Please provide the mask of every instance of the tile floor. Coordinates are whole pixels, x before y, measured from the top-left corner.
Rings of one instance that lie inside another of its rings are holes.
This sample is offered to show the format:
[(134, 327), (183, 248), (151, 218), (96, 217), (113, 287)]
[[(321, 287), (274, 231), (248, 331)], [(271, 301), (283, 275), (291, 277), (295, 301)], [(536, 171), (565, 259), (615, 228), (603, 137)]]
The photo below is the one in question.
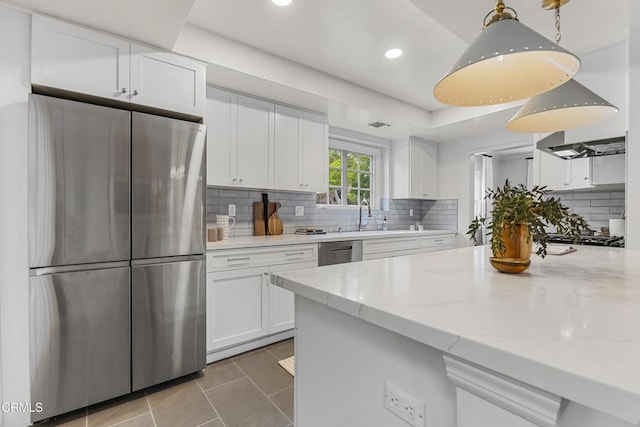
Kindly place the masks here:
[(70, 427), (108, 427), (112, 426), (127, 427), (287, 427), (293, 427), (293, 378), (276, 362), (293, 355), (293, 338), (281, 342), (208, 365), (203, 372), (185, 377), (127, 396), (36, 424), (37, 427), (61, 426)]

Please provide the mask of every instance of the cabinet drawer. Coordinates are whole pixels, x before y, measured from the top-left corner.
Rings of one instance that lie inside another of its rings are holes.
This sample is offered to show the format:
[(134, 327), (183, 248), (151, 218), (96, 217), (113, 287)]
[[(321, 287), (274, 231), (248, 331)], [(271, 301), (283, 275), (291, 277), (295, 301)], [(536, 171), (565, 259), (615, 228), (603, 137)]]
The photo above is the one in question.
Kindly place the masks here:
[(365, 240), (363, 242), (363, 255), (369, 254), (410, 250), (415, 250), (419, 248), (419, 242), (417, 237), (403, 237), (401, 238), (388, 238)]
[(294, 245), (254, 248), (248, 248), (228, 250), (211, 251), (207, 253), (207, 271), (209, 272), (252, 267), (278, 265), (310, 261), (317, 261), (317, 245), (313, 244), (306, 245)]
[(408, 250), (402, 250), (398, 251), (386, 252), (367, 254), (363, 255), (363, 260), (368, 260), (397, 257), (409, 255), (413, 255), (418, 253), (418, 249), (410, 249)]
[(450, 249), (455, 247), (455, 234), (449, 234), (451, 235), (428, 236), (422, 236), (420, 244), (421, 252), (427, 252), (439, 250)]

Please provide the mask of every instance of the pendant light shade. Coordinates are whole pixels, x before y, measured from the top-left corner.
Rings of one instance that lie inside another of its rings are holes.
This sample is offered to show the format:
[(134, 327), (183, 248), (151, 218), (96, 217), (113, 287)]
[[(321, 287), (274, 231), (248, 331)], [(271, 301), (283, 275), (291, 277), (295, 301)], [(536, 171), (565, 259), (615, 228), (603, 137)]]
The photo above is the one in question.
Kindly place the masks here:
[(602, 98), (573, 79), (553, 90), (530, 98), (526, 103), (512, 118), (505, 127), (511, 131), (527, 133), (544, 132), (555, 132), (593, 124), (611, 118), (618, 112), (618, 108)]
[(434, 97), (445, 104), (456, 106), (484, 106), (510, 102), (530, 97), (551, 90), (570, 80), (580, 67), (580, 61), (577, 56), (559, 46), (521, 23), (515, 18), (501, 19), (488, 24), (480, 34), (448, 72), (434, 87)]

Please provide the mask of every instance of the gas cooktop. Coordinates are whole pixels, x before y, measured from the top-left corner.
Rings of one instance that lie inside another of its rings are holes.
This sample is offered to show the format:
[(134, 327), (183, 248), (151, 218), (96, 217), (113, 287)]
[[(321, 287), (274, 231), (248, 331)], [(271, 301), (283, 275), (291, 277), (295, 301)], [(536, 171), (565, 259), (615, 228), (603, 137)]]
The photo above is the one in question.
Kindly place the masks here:
[(624, 237), (618, 236), (581, 236), (577, 239), (573, 237), (560, 234), (549, 234), (548, 237), (547, 242), (552, 243), (557, 243), (576, 244), (596, 246), (624, 247)]

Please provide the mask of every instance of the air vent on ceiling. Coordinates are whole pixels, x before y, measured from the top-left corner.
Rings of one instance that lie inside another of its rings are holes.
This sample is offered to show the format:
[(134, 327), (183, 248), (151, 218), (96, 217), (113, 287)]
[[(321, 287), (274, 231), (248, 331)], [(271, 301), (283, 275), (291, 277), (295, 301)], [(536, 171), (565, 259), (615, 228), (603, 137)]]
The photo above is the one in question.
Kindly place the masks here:
[(379, 128), (385, 126), (390, 126), (389, 124), (378, 121), (370, 123), (368, 125), (375, 128)]

